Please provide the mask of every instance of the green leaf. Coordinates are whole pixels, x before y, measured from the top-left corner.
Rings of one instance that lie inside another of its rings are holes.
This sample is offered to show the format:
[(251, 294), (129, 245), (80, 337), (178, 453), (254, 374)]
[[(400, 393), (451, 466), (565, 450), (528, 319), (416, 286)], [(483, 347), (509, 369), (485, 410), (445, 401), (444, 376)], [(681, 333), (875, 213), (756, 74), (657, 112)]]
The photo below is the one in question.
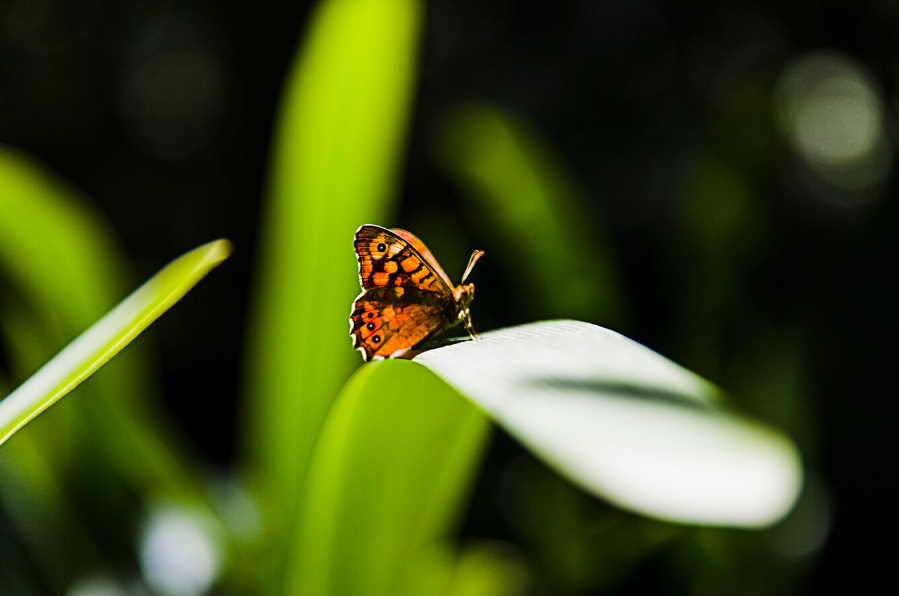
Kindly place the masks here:
[[(107, 220), (83, 194), (34, 159), (21, 152), (0, 147), (0, 241), (0, 276), (6, 284), (0, 319), (0, 330), (13, 374), (21, 380), (44, 364), (59, 348), (110, 310), (132, 285), (128, 260)], [(112, 467), (129, 484), (129, 490), (145, 496), (149, 493), (186, 494), (201, 497), (195, 474), (190, 468), (189, 449), (168, 420), (156, 408), (147, 354), (137, 345), (108, 365), (103, 374), (88, 380), (89, 391), (96, 397), (70, 408), (64, 403), (19, 441), (32, 441), (53, 475), (80, 464), (102, 476)], [(102, 496), (114, 502), (117, 494), (109, 487)], [(15, 448), (5, 454), (14, 465)], [(105, 506), (100, 498), (91, 501), (98, 508)]]
[(412, 557), (424, 545), (446, 536), (467, 493), (490, 427), (482, 414), (426, 368), (407, 361), (393, 360), (366, 365), (352, 377), (336, 400), (319, 437), (303, 493), (288, 581), (282, 593), (310, 595), (371, 596), (398, 594)]
[(0, 402), (0, 444), (99, 369), (190, 290), (205, 275), (227, 257), (230, 251), (230, 242), (219, 240), (202, 246), (184, 255), (171, 263), (128, 297), (104, 317), (72, 342), (24, 383)]
[(42, 318), (54, 322), (61, 333), (76, 332), (88, 326), (115, 304), (117, 298), (125, 293), (130, 272), (124, 259), (120, 257), (122, 251), (107, 222), (86, 197), (55, 176), (38, 162), (22, 153), (0, 147), (0, 247), (0, 268), (27, 302)]
[(468, 341), (425, 352), (415, 358), (481, 407), (492, 419), (560, 473), (584, 489), (626, 509), (668, 521), (708, 525), (759, 527), (775, 524), (790, 511), (800, 492), (803, 476), (800, 454), (792, 441), (782, 433), (727, 409), (716, 387), (647, 348), (612, 331), (575, 320), (537, 323), (484, 334), (479, 341)]
[(290, 70), (276, 130), (269, 202), (260, 236), (262, 240), (260, 269), (249, 335), (245, 451), (252, 468), (261, 469), (278, 507), (276, 528), (289, 527), (302, 479), (320, 427), (337, 392), (360, 360), (347, 334), (350, 305), (359, 288), (351, 238), (362, 223), (387, 223), (408, 126), (423, 8), (417, 0), (326, 0), (318, 6), (301, 51)]

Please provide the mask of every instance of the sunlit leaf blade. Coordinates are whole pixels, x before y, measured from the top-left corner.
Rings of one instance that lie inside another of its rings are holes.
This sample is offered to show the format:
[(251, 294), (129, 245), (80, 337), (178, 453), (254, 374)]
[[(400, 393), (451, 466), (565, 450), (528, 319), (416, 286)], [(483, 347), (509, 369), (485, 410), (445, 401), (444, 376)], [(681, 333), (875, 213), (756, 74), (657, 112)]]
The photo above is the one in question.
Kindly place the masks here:
[(336, 400), (318, 440), (301, 500), (299, 520), (285, 588), (281, 593), (309, 596), (392, 596), (400, 592), (411, 558), (421, 547), (447, 535), (467, 493), (490, 426), (483, 414), (427, 369), (407, 361), (388, 361), (366, 365), (353, 376)]
[(562, 474), (580, 486), (624, 508), (661, 519), (696, 524), (755, 527), (776, 523), (791, 509), (801, 489), (803, 474), (800, 456), (792, 440), (777, 431), (725, 409), (714, 386), (649, 349), (607, 329), (575, 321), (541, 322), (484, 334), (480, 341), (460, 343), (423, 353), (416, 358), (485, 410), (494, 420)]
[[(42, 579), (52, 591), (63, 593), (80, 567), (95, 567), (100, 561), (96, 538), (83, 523), (92, 512), (105, 511), (127, 493), (146, 494), (146, 490), (173, 492), (189, 484), (178, 466), (171, 465), (176, 444), (161, 432), (160, 418), (150, 415), (148, 397), (152, 392), (144, 350), (133, 349), (88, 382), (91, 399), (60, 405), (0, 451), (0, 505), (9, 527), (41, 569)], [(64, 344), (104, 315), (131, 288), (129, 263), (108, 222), (87, 198), (37, 160), (21, 151), (0, 146), (0, 340), (5, 367), (12, 378), (25, 379), (54, 355)], [(72, 497), (99, 480), (104, 481), (104, 490), (85, 503)], [(108, 481), (112, 467), (128, 485)], [(6, 395), (15, 385), (2, 384), (0, 395)], [(74, 469), (82, 470), (73, 478), (69, 473)]]
[[(463, 190), (462, 197), (468, 201), (473, 226), (481, 226), (483, 237), (496, 239), (495, 246), (485, 247), (491, 258), (503, 258), (516, 279), (525, 280), (530, 302), (542, 305), (542, 312), (555, 316), (607, 321), (618, 320), (625, 314), (614, 256), (600, 229), (585, 216), (590, 203), (558, 157), (538, 136), (510, 114), (489, 106), (475, 105), (455, 110), (443, 121), (437, 145), (438, 161)], [(535, 230), (539, 230), (539, 238), (532, 238)]]
[[(63, 344), (104, 316), (133, 285), (128, 259), (105, 218), (85, 196), (30, 155), (7, 148), (0, 148), (0, 265), (0, 273), (7, 292), (0, 317), (0, 331), (12, 376), (23, 379), (46, 362)], [(94, 398), (69, 409), (64, 402), (16, 443), (35, 441), (34, 452), (40, 452), (49, 474), (57, 476), (81, 457), (91, 460), (90, 471), (102, 476), (112, 467), (128, 483), (128, 489), (144, 496), (150, 493), (201, 495), (187, 447), (170, 421), (160, 414), (151, 398), (154, 390), (145, 350), (136, 345), (105, 368), (104, 373), (87, 381)], [(103, 497), (114, 503), (118, 495), (110, 485), (101, 497), (92, 501), (92, 507), (103, 508)], [(9, 446), (3, 455), (15, 466), (16, 446)]]
[(104, 317), (78, 337), (18, 388), (0, 402), (0, 445), (14, 433), (94, 373), (182, 297), (212, 269), (230, 254), (230, 243), (225, 240), (218, 240), (195, 249), (171, 263), (124, 300)]
[(365, 222), (387, 223), (409, 118), (422, 8), (417, 0), (325, 0), (318, 8), (300, 52), (290, 71), (276, 131), (270, 200), (260, 236), (262, 240), (260, 269), (249, 335), (249, 373), (246, 385), (247, 411), (244, 439), (250, 464), (263, 470), (284, 516), (290, 516), (317, 433), (333, 399), (359, 360), (348, 336), (350, 304), (359, 290), (351, 239), (357, 227)]

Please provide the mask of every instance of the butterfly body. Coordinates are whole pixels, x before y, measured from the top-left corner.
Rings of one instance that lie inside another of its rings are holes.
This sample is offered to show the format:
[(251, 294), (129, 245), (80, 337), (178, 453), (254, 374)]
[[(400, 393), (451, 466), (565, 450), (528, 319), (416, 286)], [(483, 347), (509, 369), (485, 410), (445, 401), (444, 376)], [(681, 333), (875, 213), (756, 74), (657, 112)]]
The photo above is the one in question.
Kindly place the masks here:
[(474, 285), (463, 283), (482, 251), (474, 251), (461, 284), (455, 287), (430, 252), (418, 238), (404, 230), (391, 230), (373, 225), (363, 225), (356, 231), (354, 245), (358, 260), (360, 281), (363, 291), (354, 301), (350, 321), (350, 326), (355, 348), (361, 351), (365, 360), (399, 356), (426, 339), (460, 323), (473, 335), (469, 308), (474, 295)]

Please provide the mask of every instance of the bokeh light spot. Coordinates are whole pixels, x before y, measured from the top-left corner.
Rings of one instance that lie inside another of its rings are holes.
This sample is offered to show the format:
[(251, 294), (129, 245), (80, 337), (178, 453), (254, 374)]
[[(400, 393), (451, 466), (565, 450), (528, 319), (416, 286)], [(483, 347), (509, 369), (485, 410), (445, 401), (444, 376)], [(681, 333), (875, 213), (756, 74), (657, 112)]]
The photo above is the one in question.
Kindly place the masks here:
[(185, 507), (165, 506), (158, 508), (148, 515), (140, 539), (139, 550), (141, 567), (147, 583), (156, 591), (167, 596), (195, 596), (206, 592), (218, 576), (221, 565), (221, 545), (218, 539), (214, 521), (202, 513)]
[(845, 204), (859, 204), (867, 202), (876, 194), (871, 192), (881, 184), (889, 172), (892, 150), (885, 131), (885, 108), (879, 88), (865, 70), (850, 57), (831, 51), (821, 51), (804, 56), (786, 67), (780, 77), (775, 94), (775, 106), (785, 137), (813, 178), (812, 189), (818, 197)]
[(821, 162), (840, 163), (862, 158), (875, 147), (880, 133), (881, 109), (878, 98), (872, 89), (855, 78), (830, 78), (822, 81), (812, 89), (809, 97), (797, 106), (794, 123), (796, 140), (801, 150), (813, 160)]

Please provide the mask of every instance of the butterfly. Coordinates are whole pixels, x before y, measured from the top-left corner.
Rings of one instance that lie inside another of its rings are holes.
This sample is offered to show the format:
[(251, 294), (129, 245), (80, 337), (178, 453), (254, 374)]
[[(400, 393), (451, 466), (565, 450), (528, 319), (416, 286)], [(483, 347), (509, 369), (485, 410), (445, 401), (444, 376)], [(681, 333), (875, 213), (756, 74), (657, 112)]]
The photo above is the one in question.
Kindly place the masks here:
[(475, 338), (469, 307), (474, 295), (474, 284), (464, 284), (474, 265), (485, 252), (478, 250), (472, 254), (459, 286), (454, 286), (428, 249), (416, 236), (402, 229), (389, 230), (379, 226), (367, 224), (360, 227), (355, 234), (355, 250), (358, 260), (359, 276), (362, 292), (354, 301), (350, 318), (350, 332), (355, 348), (362, 353), (364, 360), (380, 359), (401, 356), (423, 341), (462, 322), (470, 336)]

